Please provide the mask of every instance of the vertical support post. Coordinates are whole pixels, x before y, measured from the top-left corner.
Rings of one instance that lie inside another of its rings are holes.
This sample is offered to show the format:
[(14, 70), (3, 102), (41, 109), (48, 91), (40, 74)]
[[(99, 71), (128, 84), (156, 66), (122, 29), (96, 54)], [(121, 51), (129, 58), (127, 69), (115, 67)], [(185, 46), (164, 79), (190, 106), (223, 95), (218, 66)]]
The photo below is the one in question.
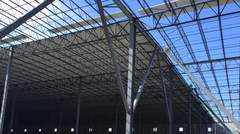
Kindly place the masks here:
[(81, 97), (81, 91), (82, 83), (82, 79), (81, 77), (80, 81), (78, 95), (77, 109), (76, 125), (75, 129), (76, 128), (75, 134), (79, 134), (79, 126), (80, 128), (79, 124), (80, 116), (80, 111)]
[(117, 131), (118, 125), (118, 95), (116, 95), (116, 111), (115, 124), (115, 134), (117, 134), (118, 130)]
[(9, 134), (13, 133), (11, 131), (13, 124), (14, 117), (15, 109), (16, 98), (16, 94), (14, 91), (14, 98), (12, 104), (11, 117), (9, 127)]
[(170, 127), (169, 130), (169, 134), (173, 134), (173, 129), (174, 131), (173, 124), (173, 71), (171, 66), (170, 68), (170, 85), (169, 86), (170, 90), (169, 103), (169, 107), (170, 115), (171, 123), (169, 127)]
[(172, 119), (170, 118), (172, 118), (170, 113), (169, 104), (166, 91), (164, 79), (162, 69), (160, 58), (159, 53), (157, 56), (158, 61), (159, 73), (161, 77), (160, 80), (161, 78), (161, 82), (162, 88), (164, 92), (165, 101), (166, 105), (168, 118), (169, 122), (169, 134), (173, 133), (172, 132), (172, 128), (171, 130), (172, 126), (171, 128), (172, 124)]
[(12, 61), (13, 53), (13, 47), (14, 46), (10, 47), (9, 52), (8, 64), (7, 69), (5, 81), (3, 96), (2, 103), (0, 118), (0, 134), (4, 133), (3, 132), (4, 120), (6, 108), (8, 93), (9, 83), (10, 73)]
[(61, 107), (60, 111), (61, 109), (60, 113), (59, 124), (59, 129), (58, 133), (61, 134), (61, 129), (62, 121), (63, 107), (63, 103), (61, 99)]
[(128, 71), (128, 77), (127, 94), (127, 104), (129, 108), (129, 111), (127, 111), (126, 116), (126, 127), (125, 134), (132, 134), (133, 122), (134, 111), (133, 110), (133, 101), (134, 85), (135, 67), (135, 57), (136, 39), (136, 33), (135, 20), (134, 18), (132, 22), (131, 20), (130, 29), (130, 36), (129, 53)]
[(18, 126), (19, 113), (18, 109), (18, 108), (14, 110), (16, 110), (15, 115), (15, 119), (14, 123), (13, 134), (17, 134), (17, 131), (16, 133)]
[(199, 119), (198, 130), (199, 133), (197, 134), (201, 134), (201, 103), (199, 103), (198, 108)]
[(205, 124), (206, 127), (205, 132), (208, 133), (208, 115), (206, 110), (206, 118), (205, 116), (206, 120), (206, 126)]
[(139, 106), (139, 116), (138, 123), (139, 121), (138, 128), (139, 134), (141, 134), (141, 106)]
[(191, 134), (191, 93), (189, 90), (188, 95), (188, 134)]

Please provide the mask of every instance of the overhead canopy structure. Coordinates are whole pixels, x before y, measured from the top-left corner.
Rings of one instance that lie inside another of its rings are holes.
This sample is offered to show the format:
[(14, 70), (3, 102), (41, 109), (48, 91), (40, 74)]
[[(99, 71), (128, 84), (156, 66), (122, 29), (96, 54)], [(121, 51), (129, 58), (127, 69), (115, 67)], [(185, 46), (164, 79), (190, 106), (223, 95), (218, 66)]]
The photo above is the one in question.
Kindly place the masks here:
[[(113, 117), (103, 114), (114, 115), (117, 103), (120, 107), (119, 116), (123, 117), (118, 122), (125, 122), (125, 112), (111, 55), (102, 23), (96, 1), (86, 0), (81, 2), (72, 0), (56, 0), (10, 33), (0, 43), (0, 87), (4, 90), (5, 79), (8, 62), (9, 47), (14, 46), (9, 85), (9, 92), (7, 106), (7, 111), (11, 111), (12, 105), (16, 101), (16, 107), (22, 122), (27, 126), (34, 123), (23, 119), (34, 112), (41, 118), (51, 111), (62, 109), (72, 109), (73, 113), (67, 113), (70, 120), (68, 124), (74, 124), (78, 96), (81, 91), (81, 109), (82, 121), (88, 120), (91, 116), (99, 114), (96, 120), (101, 116), (105, 118), (105, 124), (113, 123)], [(239, 24), (240, 4), (238, 0), (231, 0), (224, 2), (220, 0), (200, 0), (186, 1), (180, 0), (172, 2), (168, 1), (120, 1), (136, 20), (136, 48), (134, 93), (136, 94), (141, 83), (155, 49), (162, 51), (161, 45), (168, 44), (171, 49), (171, 53), (210, 91), (236, 119), (240, 121), (240, 94), (239, 90), (240, 76), (240, 66)], [(190, 84), (195, 86), (203, 99), (223, 122), (234, 132), (237, 128), (212, 102), (187, 76), (180, 68), (166, 56), (162, 54), (160, 58), (168, 101), (171, 97), (170, 88), (174, 89), (173, 98), (173, 115), (174, 123), (184, 123), (189, 116), (189, 93), (185, 88)], [(125, 89), (127, 89), (129, 67), (129, 46), (131, 31), (131, 22), (123, 10), (113, 1), (106, 0), (102, 2), (108, 28)], [(154, 120), (155, 124), (168, 122), (168, 114), (163, 87), (161, 83), (161, 74), (159, 70), (159, 60), (155, 56), (136, 110), (136, 115), (141, 115), (142, 123), (149, 123)], [(2, 29), (41, 4), (39, 1), (31, 0), (27, 1), (0, 1), (2, 12), (0, 27)], [(210, 122), (217, 121), (200, 102), (192, 92), (191, 97), (191, 123), (199, 122), (199, 106), (201, 115), (200, 122)], [(6, 114), (8, 124), (12, 117)]]

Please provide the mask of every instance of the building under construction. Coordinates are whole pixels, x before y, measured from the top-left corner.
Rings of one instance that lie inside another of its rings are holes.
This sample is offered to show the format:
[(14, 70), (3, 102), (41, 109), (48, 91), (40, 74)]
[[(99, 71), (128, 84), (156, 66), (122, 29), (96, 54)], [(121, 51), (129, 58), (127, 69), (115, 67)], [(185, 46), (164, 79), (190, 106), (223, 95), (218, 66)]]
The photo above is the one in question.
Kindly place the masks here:
[(238, 134), (240, 130), (240, 40), (240, 0), (161, 0), (155, 1), (139, 0), (12, 0), (10, 1), (0, 1), (1, 14), (0, 18), (0, 95), (1, 99), (0, 128), (0, 134), (73, 134), (155, 134)]

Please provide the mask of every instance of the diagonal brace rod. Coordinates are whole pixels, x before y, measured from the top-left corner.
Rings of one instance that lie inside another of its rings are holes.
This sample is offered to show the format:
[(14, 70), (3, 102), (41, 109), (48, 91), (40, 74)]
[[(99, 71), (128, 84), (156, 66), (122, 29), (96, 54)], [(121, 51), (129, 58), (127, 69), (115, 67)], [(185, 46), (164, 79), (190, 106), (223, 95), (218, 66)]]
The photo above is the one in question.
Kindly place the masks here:
[(10, 24), (4, 28), (0, 30), (0, 40), (4, 37), (10, 33), (15, 29), (21, 25), (33, 16), (46, 7), (54, 1), (55, 0), (45, 0), (45, 1), (35, 8), (20, 18), (15, 21), (11, 24)]
[(111, 57), (114, 65), (115, 73), (116, 73), (119, 86), (120, 91), (122, 98), (124, 106), (126, 111), (129, 111), (129, 108), (127, 104), (126, 94), (124, 88), (120, 72), (118, 64), (116, 57), (116, 55), (112, 44), (112, 40), (111, 40), (107, 25), (105, 16), (104, 14), (102, 5), (101, 0), (97, 0), (98, 7), (102, 22), (104, 30), (106, 37), (109, 47), (111, 53)]
[(154, 58), (158, 50), (159, 49), (155, 48), (154, 53), (153, 53), (149, 63), (146, 71), (143, 78), (138, 90), (138, 91), (134, 100), (133, 105), (133, 111), (135, 111), (137, 105), (141, 94), (147, 78), (151, 68)]
[(167, 109), (168, 116), (170, 127), (168, 128), (171, 128), (172, 124), (172, 119), (170, 114), (170, 110), (168, 100), (166, 91), (164, 79), (162, 69), (162, 67), (159, 54), (157, 56), (158, 62), (159, 70), (161, 81), (162, 88), (164, 91), (165, 101)]

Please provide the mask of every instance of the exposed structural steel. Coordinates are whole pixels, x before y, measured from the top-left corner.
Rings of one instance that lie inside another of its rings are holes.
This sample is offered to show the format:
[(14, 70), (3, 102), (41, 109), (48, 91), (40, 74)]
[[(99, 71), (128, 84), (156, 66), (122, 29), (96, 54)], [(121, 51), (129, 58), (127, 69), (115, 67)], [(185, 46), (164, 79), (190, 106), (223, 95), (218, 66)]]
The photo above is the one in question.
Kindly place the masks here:
[[(162, 88), (164, 90), (164, 94), (165, 100), (167, 111), (169, 123), (169, 134), (172, 134), (172, 124), (173, 126), (172, 119), (172, 113), (169, 111), (171, 111), (169, 106), (170, 100), (173, 101), (171, 100), (172, 98), (172, 94), (171, 92), (169, 96), (171, 97), (169, 101), (168, 100), (166, 91), (164, 79), (163, 74), (162, 67), (159, 54), (157, 55), (159, 70), (160, 76)], [(170, 79), (170, 81), (172, 77), (170, 75)], [(172, 89), (168, 89), (171, 91), (172, 91)], [(169, 71), (171, 72), (171, 70)], [(169, 74), (171, 75), (173, 74)]]
[(169, 91), (170, 91), (169, 95), (170, 93), (169, 98), (169, 110), (170, 114), (169, 112), (170, 120), (171, 120), (169, 126), (170, 127), (172, 128), (169, 128), (169, 134), (172, 134), (174, 129), (173, 120), (173, 102), (174, 104), (173, 99), (174, 92), (173, 85), (173, 70), (171, 66), (170, 69), (170, 73), (169, 74), (170, 78), (169, 85)]
[(6, 27), (0, 30), (0, 39), (1, 39), (10, 33), (18, 27), (24, 23), (29, 19), (40, 11), (45, 8), (55, 0), (45, 0), (45, 1), (35, 8), (25, 15), (14, 22)]
[(82, 83), (82, 79), (81, 77), (79, 84), (79, 88), (77, 98), (78, 99), (77, 104), (77, 110), (76, 114), (77, 112), (76, 119), (76, 124), (75, 128), (76, 128), (75, 134), (79, 134), (79, 130), (80, 126), (79, 124), (80, 120), (80, 115), (81, 101), (81, 93)]
[(158, 49), (156, 46), (155, 49), (152, 55), (148, 65), (147, 68), (147, 69), (141, 82), (137, 93), (135, 98), (133, 102), (133, 110), (134, 112), (136, 108), (140, 97), (144, 86), (146, 81), (152, 65), (153, 61), (158, 50)]
[(190, 91), (188, 91), (188, 134), (191, 134), (192, 127), (191, 118), (191, 95), (192, 95)]
[[(169, 111), (171, 111), (169, 107), (170, 100), (169, 101), (168, 103), (167, 92), (165, 86), (165, 84), (163, 74), (162, 67), (159, 54), (157, 55), (159, 70), (160, 76), (162, 88), (163, 89), (165, 101), (167, 110), (168, 117), (169, 123), (169, 134), (172, 134), (172, 124), (173, 126), (172, 119), (172, 113)], [(173, 94), (168, 95), (171, 97), (170, 99), (172, 99), (172, 95)], [(170, 93), (172, 90), (173, 89), (169, 89)], [(171, 70), (170, 71), (171, 73)]]
[(134, 107), (133, 103), (134, 91), (135, 73), (135, 67), (136, 43), (136, 33), (135, 20), (134, 18), (132, 23), (131, 21), (130, 28), (130, 39), (128, 61), (128, 74), (127, 91), (127, 103), (130, 108), (130, 109), (126, 114), (126, 125), (125, 132), (126, 134), (130, 134), (134, 133), (132, 132), (134, 116)]
[[(174, 129), (179, 122), (188, 123), (188, 97), (185, 88), (191, 81), (179, 66), (174, 68), (170, 58), (161, 59), (163, 78), (164, 82), (160, 81), (159, 67), (156, 58), (153, 63), (138, 104), (134, 113), (132, 104), (134, 98), (133, 89), (137, 90), (143, 78), (155, 47), (166, 43), (171, 47), (171, 51), (178, 61), (184, 65), (214, 96), (235, 118), (239, 120), (239, 98), (239, 78), (240, 62), (239, 51), (240, 4), (240, 0), (176, 0), (166, 4), (161, 1), (136, 0), (138, 1), (114, 0), (100, 1), (104, 13), (100, 13), (96, 1), (88, 0), (83, 0), (81, 4), (76, 0), (59, 0), (54, 2), (14, 30), (0, 41), (0, 86), (3, 90), (6, 72), (8, 55), (8, 46), (14, 46), (14, 55), (11, 70), (11, 81), (9, 81), (9, 91), (4, 128), (14, 128), (14, 134), (20, 124), (23, 113), (33, 111), (44, 114), (45, 110), (60, 109), (60, 100), (64, 100), (64, 109), (71, 108), (73, 112), (64, 112), (63, 117), (71, 115), (71, 124), (75, 124), (78, 99), (79, 82), (82, 78), (81, 112), (79, 120), (80, 124), (74, 129), (90, 124), (94, 132), (97, 127), (93, 125), (98, 115), (107, 114), (112, 116), (106, 117), (106, 124), (116, 124), (113, 129), (116, 133), (122, 131), (125, 124), (128, 132), (132, 132), (132, 117), (136, 115), (135, 120), (139, 120), (135, 125), (134, 133), (140, 133), (138, 127), (142, 130), (151, 128), (145, 127), (145, 123), (154, 121), (157, 127), (159, 123), (163, 122), (165, 127), (164, 131), (171, 133), (171, 122), (173, 132), (178, 131)], [(235, 131), (235, 126), (231, 121), (202, 91), (197, 88), (199, 95), (202, 99), (200, 105), (197, 96), (191, 96), (191, 113), (192, 131), (196, 131), (196, 126), (200, 126), (199, 131), (206, 132), (206, 123), (210, 126), (213, 119), (225, 127)], [(0, 21), (0, 28), (6, 27), (16, 20), (42, 3), (38, 0), (10, 1), (1, 1), (0, 6), (2, 13)], [(116, 56), (124, 90), (119, 86), (107, 38), (109, 34)], [(125, 106), (130, 110), (125, 110), (119, 90), (127, 93)], [(129, 43), (134, 42), (136, 53), (129, 49)], [(16, 98), (16, 109), (14, 103), (14, 91), (21, 92)], [(108, 34), (105, 34), (102, 21), (107, 23)], [(57, 122), (53, 126), (61, 126), (65, 125)], [(118, 96), (118, 103), (115, 105), (115, 96)], [(10, 112), (11, 107), (16, 110), (20, 112)], [(8, 122), (12, 122), (12, 115), (14, 124), (8, 126)], [(204, 102), (213, 110), (208, 109)], [(134, 60), (128, 59), (134, 55)], [(125, 118), (126, 113), (131, 118)], [(15, 115), (21, 117), (16, 120)], [(65, 129), (58, 129), (63, 133)], [(134, 26), (135, 33), (131, 30)], [(100, 19), (103, 15), (105, 20)], [(57, 116), (62, 114), (57, 112)], [(114, 120), (116, 113), (116, 123)], [(184, 126), (184, 131), (188, 131)], [(168, 104), (170, 109), (166, 108)], [(27, 128), (29, 133), (31, 129)], [(7, 133), (5, 129), (3, 133)]]
[(107, 22), (106, 24), (106, 19), (104, 13), (101, 0), (97, 0), (97, 2), (101, 18), (103, 25), (105, 36), (106, 36), (109, 47), (111, 54), (111, 56), (114, 67), (118, 82), (120, 91), (124, 105), (124, 106), (127, 112), (128, 110), (129, 112), (129, 108), (127, 104), (127, 100), (126, 95), (123, 84), (122, 79), (118, 65), (118, 64), (112, 43), (108, 29)]
[(236, 125), (239, 130), (240, 130), (240, 124), (234, 116), (219, 102), (209, 91), (210, 90), (208, 90), (194, 77), (181, 63), (170, 53), (167, 54), (180, 66), (193, 81), (197, 84), (210, 99), (217, 105), (219, 109), (221, 109), (223, 113), (227, 115), (232, 122)]
[(10, 125), (9, 130), (9, 134), (11, 134), (11, 130), (13, 125), (13, 121), (15, 112), (15, 108), (16, 98), (16, 93), (14, 93), (14, 99), (12, 103), (12, 107), (11, 116), (9, 127)]
[(10, 47), (9, 52), (8, 64), (6, 74), (4, 89), (2, 103), (1, 107), (0, 120), (0, 134), (4, 133), (3, 132), (4, 120), (6, 108), (7, 101), (8, 95), (9, 83), (10, 75), (12, 60), (14, 47), (12, 47), (14, 46)]

